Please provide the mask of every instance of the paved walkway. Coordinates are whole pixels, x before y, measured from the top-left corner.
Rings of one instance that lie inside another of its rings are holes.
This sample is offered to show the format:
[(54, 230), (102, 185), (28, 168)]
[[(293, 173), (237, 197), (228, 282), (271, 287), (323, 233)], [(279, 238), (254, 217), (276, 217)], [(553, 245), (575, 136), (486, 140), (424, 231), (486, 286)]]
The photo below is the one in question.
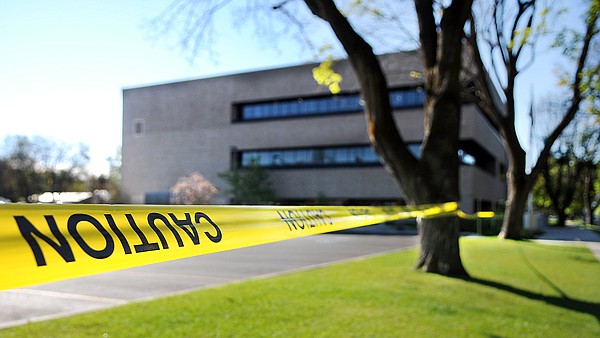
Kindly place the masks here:
[[(325, 234), (208, 255), (201, 256), (69, 280), (0, 292), (0, 329), (12, 326), (102, 309), (135, 301), (141, 301), (239, 281), (251, 278), (263, 278), (283, 273), (314, 268), (338, 262), (418, 246), (418, 236), (412, 235), (389, 235)], [(568, 228), (548, 228), (537, 240), (558, 242), (580, 243), (588, 246), (600, 261), (600, 235), (592, 231), (570, 227)]]
[(563, 228), (551, 227), (544, 228), (544, 233), (536, 237), (536, 240), (541, 241), (566, 242), (586, 244), (600, 262), (600, 234), (594, 231), (577, 227), (568, 226)]
[(184, 259), (80, 278), (0, 292), (0, 328), (20, 325), (30, 322), (49, 319), (102, 309), (135, 301), (146, 300), (239, 281), (251, 278), (263, 278), (283, 273), (308, 269), (352, 259), (415, 247), (418, 241), (417, 236), (395, 236), (340, 234), (324, 234), (269, 244)]

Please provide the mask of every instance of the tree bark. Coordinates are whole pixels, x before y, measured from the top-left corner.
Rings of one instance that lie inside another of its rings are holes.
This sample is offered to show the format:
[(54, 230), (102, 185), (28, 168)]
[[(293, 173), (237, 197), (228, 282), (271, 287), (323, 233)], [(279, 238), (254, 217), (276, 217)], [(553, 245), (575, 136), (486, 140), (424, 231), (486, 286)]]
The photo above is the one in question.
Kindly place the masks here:
[[(329, 23), (346, 52), (360, 84), (362, 96), (365, 102), (365, 112), (370, 140), (375, 150), (383, 161), (386, 169), (396, 181), (409, 204), (458, 201), (458, 141), (460, 118), (459, 76), (461, 65), (463, 29), (471, 7), (471, 1), (454, 1), (445, 9), (440, 24), (436, 24), (432, 0), (415, 1), (419, 21), (423, 55), (426, 70), (425, 79), (426, 102), (425, 107), (425, 131), (420, 160), (412, 155), (397, 129), (390, 104), (386, 79), (370, 45), (357, 33), (331, 0), (304, 0), (313, 14)], [(420, 220), (419, 225), (421, 236), (421, 257), (416, 266), (426, 271), (447, 275), (467, 275), (460, 259), (458, 238), (459, 232), (457, 223), (450, 218)]]
[[(428, 90), (430, 94), (426, 97), (425, 112), (428, 123), (427, 129), (436, 134), (441, 133), (438, 128), (446, 128), (445, 138), (428, 138), (422, 149), (422, 157), (419, 163), (417, 179), (420, 188), (419, 193), (415, 193), (417, 203), (439, 203), (459, 200), (459, 174), (458, 145), (460, 113), (460, 104), (451, 99), (455, 96), (446, 94), (437, 95), (435, 94), (447, 92), (436, 84), (439, 82), (434, 82)], [(430, 219), (419, 219), (418, 223), (420, 238), (420, 256), (415, 266), (416, 270), (422, 267), (423, 271), (455, 276), (467, 276), (468, 274), (462, 264), (459, 249), (459, 226), (456, 216)]]
[(445, 217), (443, 218), (420, 219), (418, 223), (420, 238), (420, 254), (414, 269), (421, 269), (426, 272), (436, 273), (449, 276), (467, 276), (468, 274), (463, 265), (460, 257), (459, 246), (459, 229), (457, 217)]
[[(416, 200), (419, 203), (437, 203), (459, 200), (459, 170), (458, 147), (460, 116), (460, 103), (457, 99), (459, 94), (458, 87), (450, 88), (445, 86), (459, 77), (449, 68), (459, 69), (461, 65), (440, 64), (428, 70), (427, 77), (431, 77), (425, 84), (426, 95), (425, 110), (425, 130), (428, 135), (437, 135), (437, 137), (426, 137), (421, 151), (422, 155), (419, 165), (418, 176), (420, 194)], [(420, 256), (414, 268), (422, 268), (423, 271), (455, 276), (467, 276), (468, 274), (461, 262), (459, 248), (459, 227), (456, 217), (443, 217), (445, 218), (423, 219), (418, 220), (420, 239)]]
[[(596, 165), (589, 163), (590, 164), (583, 169), (583, 202), (584, 206), (585, 220), (586, 224), (593, 224), (594, 217), (593, 214), (596, 209), (598, 204), (597, 203), (598, 197), (594, 188), (594, 182), (596, 178)], [(595, 201), (596, 205), (593, 205)]]
[(557, 227), (564, 227), (566, 226), (567, 214), (563, 211), (562, 210), (557, 212)]
[(505, 239), (510, 239), (519, 240), (522, 238), (523, 218), (527, 203), (528, 196), (531, 189), (527, 189), (527, 185), (528, 178), (525, 173), (525, 156), (523, 152), (522, 156), (514, 156), (515, 160), (509, 161), (509, 167), (507, 171), (507, 197), (504, 216), (501, 231), (498, 238)]

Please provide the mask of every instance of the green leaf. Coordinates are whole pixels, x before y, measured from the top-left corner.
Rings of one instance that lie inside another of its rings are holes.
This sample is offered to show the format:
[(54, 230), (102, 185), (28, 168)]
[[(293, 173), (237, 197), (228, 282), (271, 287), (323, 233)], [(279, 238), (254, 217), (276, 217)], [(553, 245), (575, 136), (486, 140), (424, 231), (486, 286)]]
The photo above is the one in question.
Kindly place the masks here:
[(312, 73), (313, 73), (313, 77), (318, 84), (323, 86), (327, 86), (332, 94), (339, 94), (341, 91), (340, 84), (343, 79), (341, 74), (337, 73), (333, 70), (333, 60), (329, 56), (326, 61), (321, 62), (318, 67), (313, 68)]

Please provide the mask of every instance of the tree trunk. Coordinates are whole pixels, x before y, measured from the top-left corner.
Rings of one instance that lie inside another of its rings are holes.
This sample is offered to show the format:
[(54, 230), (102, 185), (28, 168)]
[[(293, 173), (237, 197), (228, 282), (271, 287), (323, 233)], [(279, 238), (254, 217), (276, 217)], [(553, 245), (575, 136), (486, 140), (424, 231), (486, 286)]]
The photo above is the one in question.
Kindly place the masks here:
[[(522, 53), (524, 47), (531, 46), (531, 39), (523, 39), (515, 45), (516, 27), (526, 31), (535, 28), (533, 17), (538, 13), (534, 1), (519, 1), (517, 8), (503, 5), (503, 2), (495, 2), (493, 9), (493, 27), (482, 27), (488, 37), (484, 39), (486, 46), (492, 49), (492, 53), (487, 55), (487, 59), (497, 52), (505, 67), (497, 68), (493, 61), (490, 70), (486, 68), (478, 45), (482, 40), (477, 38), (477, 25), (471, 23), (471, 33), (467, 41), (472, 50), (473, 62), (476, 69), (474, 90), (469, 91), (481, 109), (498, 128), (505, 143), (505, 149), (509, 156), (509, 166), (514, 167), (507, 173), (508, 183), (508, 195), (503, 224), (499, 238), (520, 239), (523, 222), (523, 215), (528, 194), (531, 190), (534, 181), (537, 177), (541, 166), (547, 159), (553, 144), (574, 117), (584, 96), (581, 90), (581, 84), (588, 81), (585, 69), (588, 53), (592, 54), (594, 37), (598, 34), (597, 23), (599, 13), (596, 2), (591, 2), (586, 14), (586, 29), (585, 36), (581, 36), (567, 45), (569, 49), (579, 50), (580, 54), (576, 58), (577, 66), (571, 86), (572, 92), (569, 106), (560, 122), (545, 139), (543, 148), (530, 174), (525, 173), (524, 155), (515, 131), (515, 81), (521, 70), (525, 69), (527, 62), (519, 58), (524, 55), (527, 60), (530, 53)], [(503, 83), (504, 101), (495, 99), (494, 84)], [(519, 163), (512, 163), (515, 159)], [(520, 175), (517, 170), (523, 171)]]
[(592, 165), (584, 169), (582, 174), (583, 178), (583, 199), (585, 218), (585, 224), (593, 224), (594, 217), (593, 216), (595, 209), (593, 205), (594, 201), (598, 199), (595, 196), (595, 190), (593, 184), (594, 184), (596, 167)]
[[(426, 85), (427, 93), (425, 107), (426, 123), (425, 128), (427, 132), (436, 134), (443, 137), (425, 139), (421, 152), (421, 159), (418, 172), (419, 190), (412, 193), (417, 203), (436, 203), (459, 200), (459, 160), (457, 155), (458, 151), (459, 125), (461, 112), (459, 103), (455, 100), (457, 93), (450, 89), (442, 87), (445, 81), (429, 81)], [(443, 218), (422, 219), (418, 220), (421, 247), (419, 259), (414, 268), (421, 268), (426, 272), (438, 273), (443, 275), (462, 276), (469, 276), (461, 262), (459, 246), (459, 226), (456, 217), (441, 217)]]
[[(337, 9), (333, 0), (304, 0), (312, 13), (328, 22), (347, 53), (351, 64), (360, 84), (370, 140), (375, 150), (383, 161), (385, 167), (395, 179), (409, 203), (435, 203), (458, 201), (458, 139), (460, 123), (460, 88), (459, 75), (461, 70), (463, 29), (471, 7), (471, 1), (454, 1), (445, 8), (440, 24), (436, 24), (433, 0), (415, 1), (419, 21), (423, 55), (425, 66), (425, 90), (426, 94), (425, 115), (425, 132), (420, 160), (412, 155), (397, 129), (389, 101), (387, 82), (371, 47), (354, 29), (343, 14)], [(422, 258), (417, 265), (428, 272), (457, 275), (467, 275), (459, 257), (458, 228), (455, 221), (449, 224), (446, 218), (421, 220), (420, 225)]]
[[(430, 133), (434, 133), (444, 137), (432, 138), (426, 138), (422, 147), (420, 167), (418, 171), (419, 192), (413, 192), (413, 196), (420, 196), (415, 200), (419, 203), (425, 203), (455, 201), (459, 201), (459, 171), (458, 146), (460, 115), (460, 106), (456, 100), (453, 91), (443, 87), (444, 81), (431, 81), (426, 84), (427, 93), (425, 106), (426, 124), (425, 129)], [(443, 275), (462, 276), (469, 276), (461, 262), (459, 246), (459, 225), (456, 217), (441, 217), (443, 218), (423, 219), (418, 220), (421, 247), (420, 256), (414, 268), (421, 268), (426, 272), (438, 273)]]
[(593, 214), (591, 209), (590, 188), (590, 183), (591, 179), (588, 170), (583, 170), (583, 196), (584, 216), (584, 220), (585, 224), (592, 224), (593, 220)]
[(523, 151), (517, 152), (509, 152), (509, 166), (506, 174), (508, 191), (502, 227), (501, 231), (498, 237), (502, 239), (511, 239), (518, 240), (522, 239), (523, 218), (527, 203), (528, 196), (531, 189), (528, 183), (528, 178), (525, 172), (525, 154)]
[(567, 216), (565, 212), (563, 210), (559, 210), (557, 213), (558, 223), (557, 222), (557, 227), (565, 227), (566, 225)]
[(422, 269), (426, 272), (430, 272), (450, 276), (466, 276), (468, 275), (462, 264), (459, 249), (459, 229), (457, 217), (445, 217), (441, 218), (419, 219), (418, 224), (419, 228), (421, 249), (419, 258), (414, 269)]
[(584, 206), (584, 210), (585, 216), (584, 214), (585, 220), (585, 224), (593, 224), (593, 214), (591, 210), (591, 207), (587, 204), (585, 204)]

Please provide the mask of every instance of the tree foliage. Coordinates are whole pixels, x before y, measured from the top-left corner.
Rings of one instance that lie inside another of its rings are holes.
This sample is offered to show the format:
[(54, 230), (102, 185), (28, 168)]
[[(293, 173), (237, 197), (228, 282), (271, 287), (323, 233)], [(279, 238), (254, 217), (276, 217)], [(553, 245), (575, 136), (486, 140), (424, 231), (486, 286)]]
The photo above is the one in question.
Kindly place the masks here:
[(581, 174), (582, 182), (582, 200), (586, 225), (587, 224), (594, 224), (594, 216), (600, 205), (600, 162), (593, 163), (587, 162), (584, 166)]
[[(592, 40), (590, 47), (592, 51), (588, 57), (588, 62), (581, 72), (581, 80), (579, 84), (579, 90), (582, 96), (584, 109), (593, 114), (600, 115), (600, 53), (594, 51), (600, 50), (600, 41), (596, 40)], [(586, 36), (581, 32), (572, 28), (567, 28), (558, 32), (552, 47), (560, 49), (565, 56), (576, 63), (579, 56), (579, 51), (578, 47), (585, 42)], [(588, 14), (584, 19), (586, 26), (594, 25), (594, 21), (597, 20), (597, 16), (600, 11), (600, 1), (590, 0)], [(574, 84), (568, 74), (564, 72), (560, 74), (560, 84), (567, 86)], [(599, 29), (596, 25), (594, 34), (597, 34)]]
[(582, 202), (585, 219), (586, 224), (592, 224), (594, 219), (594, 215), (600, 204), (600, 128), (593, 127), (582, 135), (582, 142), (586, 155), (581, 163), (581, 168), (580, 177)]
[[(481, 109), (498, 128), (503, 139), (509, 160), (507, 174), (508, 194), (502, 230), (500, 234), (501, 238), (521, 239), (522, 234), (523, 218), (527, 197), (549, 156), (553, 144), (579, 111), (581, 103), (592, 91), (582, 91), (582, 86), (597, 67), (596, 55), (592, 49), (597, 40), (598, 26), (598, 0), (592, 0), (586, 13), (584, 31), (577, 34), (577, 39), (563, 40), (569, 46), (564, 51), (566, 56), (573, 56), (574, 68), (565, 82), (569, 87), (570, 96), (562, 118), (559, 122), (545, 138), (543, 147), (539, 154), (537, 161), (528, 174), (526, 166), (526, 153), (518, 137), (516, 127), (516, 83), (518, 75), (528, 67), (535, 58), (535, 35), (544, 32), (547, 9), (539, 6), (540, 1), (532, 0), (518, 0), (512, 1), (495, 0), (484, 3), (488, 17), (482, 13), (475, 19), (470, 31), (468, 43), (471, 53), (473, 68), (474, 72), (468, 77), (475, 86), (467, 86), (470, 99), (478, 103)], [(495, 96), (495, 86), (501, 86), (503, 100)], [(484, 62), (484, 52), (488, 53), (488, 62)]]
[(235, 168), (226, 172), (220, 173), (219, 176), (227, 182), (230, 187), (227, 191), (232, 197), (231, 204), (237, 204), (247, 205), (270, 204), (275, 202), (276, 198), (269, 179), (268, 172), (262, 167), (261, 167), (256, 159), (252, 158), (246, 168)]
[(26, 201), (27, 197), (33, 194), (48, 191), (56, 192), (65, 191), (88, 191), (87, 182), (90, 177), (85, 167), (89, 161), (88, 148), (84, 145), (68, 145), (60, 143), (41, 137), (30, 138), (22, 136), (6, 137), (2, 154), (0, 154), (0, 196), (6, 197), (14, 201)]
[(330, 56), (326, 61), (323, 62), (312, 70), (313, 73), (313, 77), (318, 84), (328, 87), (328, 88), (332, 94), (339, 94), (341, 91), (340, 84), (343, 80), (341, 75), (335, 72), (332, 67), (334, 62)]
[(578, 184), (577, 184), (581, 169), (581, 165), (577, 162), (572, 148), (568, 147), (564, 152), (556, 151), (548, 158), (546, 166), (542, 172), (544, 180), (544, 189), (549, 198), (553, 210), (558, 217), (558, 226), (565, 226), (567, 215), (567, 209), (573, 203)]
[(600, 201), (600, 197), (598, 193), (600, 186), (598, 171), (600, 167), (600, 128), (588, 114), (584, 112), (579, 114), (573, 123), (557, 141), (551, 152), (550, 156), (534, 189), (536, 206), (550, 211), (557, 215), (559, 225), (563, 225), (567, 216), (576, 217), (583, 214), (585, 223), (591, 224), (593, 220), (593, 215)]
[(99, 177), (93, 182), (92, 187), (94, 190), (98, 189), (102, 190), (106, 190), (110, 195), (110, 202), (116, 203), (120, 201), (121, 170), (122, 157), (121, 152), (121, 148), (119, 147), (116, 152), (115, 155), (108, 158), (109, 166), (109, 172), (107, 177), (103, 175)]

